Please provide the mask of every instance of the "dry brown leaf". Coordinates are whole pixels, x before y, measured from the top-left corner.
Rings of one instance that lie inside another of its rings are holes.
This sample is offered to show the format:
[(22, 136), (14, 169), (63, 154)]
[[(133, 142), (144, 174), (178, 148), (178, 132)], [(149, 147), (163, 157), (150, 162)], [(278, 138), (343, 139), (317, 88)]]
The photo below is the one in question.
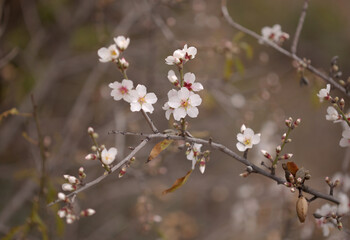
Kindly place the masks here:
[(287, 168), (290, 173), (294, 176), (296, 175), (296, 173), (299, 169), (297, 165), (293, 162), (287, 162)]
[(164, 139), (164, 140), (156, 144), (151, 151), (151, 152), (148, 158), (147, 162), (151, 161), (153, 159), (159, 155), (160, 153), (161, 152), (167, 148), (174, 140)]
[(180, 187), (187, 181), (193, 170), (191, 169), (185, 176), (180, 178), (175, 181), (171, 188), (168, 189), (162, 192), (163, 195), (166, 194), (170, 193), (174, 191)]

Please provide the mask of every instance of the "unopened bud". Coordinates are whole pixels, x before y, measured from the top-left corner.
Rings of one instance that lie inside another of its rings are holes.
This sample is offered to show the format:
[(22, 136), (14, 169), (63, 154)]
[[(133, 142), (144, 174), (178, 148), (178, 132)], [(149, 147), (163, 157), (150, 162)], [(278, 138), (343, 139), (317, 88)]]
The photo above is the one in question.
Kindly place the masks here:
[(344, 109), (345, 103), (345, 101), (342, 97), (339, 102), (339, 105), (341, 109)]
[(264, 156), (266, 158), (270, 160), (272, 160), (272, 156), (265, 150), (261, 150), (261, 152)]
[(98, 134), (94, 132), (92, 135), (93, 138), (98, 138), (100, 136)]
[(85, 158), (85, 160), (96, 160), (97, 158), (98, 157), (94, 154), (88, 154)]
[(253, 170), (252, 166), (247, 166), (247, 172), (252, 173), (253, 171)]
[(102, 150), (106, 148), (104, 144), (103, 143), (100, 147), (101, 151)]
[(244, 172), (238, 175), (241, 177), (245, 177), (244, 178), (248, 176), (250, 173), (248, 172)]
[(286, 160), (290, 159), (293, 155), (294, 154), (289, 153), (287, 154), (285, 154), (278, 158), (280, 160)]
[(295, 120), (294, 124), (296, 127), (300, 125), (301, 121), (301, 119), (299, 118), (296, 120)]
[(325, 181), (329, 186), (331, 183), (331, 181), (329, 177), (327, 177), (329, 176), (325, 177)]
[(280, 145), (276, 147), (276, 153), (280, 153), (281, 151), (281, 146)]
[(342, 230), (343, 228), (342, 222), (338, 221), (337, 226), (338, 230)]
[(73, 176), (69, 176), (68, 179), (69, 183), (74, 184), (76, 184), (80, 181), (75, 177)]
[(128, 68), (129, 67), (129, 63), (124, 59), (126, 58), (121, 58), (120, 60), (120, 64), (121, 66), (124, 70)]
[(292, 142), (292, 138), (291, 140), (290, 138), (285, 141), (287, 143), (288, 143)]
[(343, 87), (346, 86), (346, 82), (345, 81), (341, 79), (340, 81), (339, 79), (339, 82)]
[(293, 193), (296, 191), (294, 187), (290, 188), (290, 191)]
[(339, 181), (338, 179), (334, 181), (333, 186), (333, 187), (337, 187), (340, 183), (340, 179)]
[(89, 216), (91, 216), (95, 214), (97, 212), (93, 209), (90, 208), (88, 209), (81, 211), (80, 215), (84, 217)]
[(91, 134), (95, 133), (94, 132), (94, 129), (91, 127), (88, 128), (88, 133)]
[(77, 188), (71, 184), (67, 183), (63, 183), (65, 184), (62, 184), (62, 190), (67, 191), (73, 191)]
[(95, 152), (97, 151), (97, 147), (96, 146), (92, 146), (91, 149), (94, 153)]
[(302, 183), (302, 178), (298, 177), (300, 178), (297, 178), (297, 183), (300, 183), (298, 184)]
[(59, 192), (57, 196), (58, 196), (58, 199), (65, 201), (66, 199), (66, 195), (64, 193), (60, 192)]
[(286, 133), (283, 134), (281, 139), (282, 139), (283, 142), (286, 137)]
[(292, 125), (291, 121), (289, 119), (285, 120), (285, 122), (286, 126), (290, 128)]
[(199, 163), (199, 169), (202, 174), (204, 174), (206, 165), (206, 162), (204, 158), (202, 158)]
[(287, 187), (292, 187), (292, 183), (288, 182), (286, 182), (283, 184)]
[(136, 159), (136, 157), (132, 157), (130, 160), (130, 162), (134, 162)]
[(288, 178), (290, 183), (291, 181), (292, 183), (295, 182), (294, 176), (291, 174), (289, 174)]
[(120, 171), (118, 177), (120, 178), (124, 176), (126, 172), (126, 167), (123, 167)]

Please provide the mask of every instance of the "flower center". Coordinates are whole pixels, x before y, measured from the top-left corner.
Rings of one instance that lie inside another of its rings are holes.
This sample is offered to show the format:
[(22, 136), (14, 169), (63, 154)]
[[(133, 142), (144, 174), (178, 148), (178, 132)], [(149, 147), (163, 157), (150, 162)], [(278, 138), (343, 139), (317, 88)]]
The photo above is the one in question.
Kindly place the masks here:
[(139, 103), (141, 104), (146, 103), (146, 101), (144, 97), (140, 97), (138, 100)]
[(128, 93), (128, 89), (125, 87), (123, 86), (119, 88), (120, 93), (123, 94), (127, 94)]
[(273, 39), (275, 35), (276, 34), (272, 33), (269, 35), (269, 39)]
[(251, 144), (251, 140), (249, 139), (245, 139), (243, 143), (246, 145), (250, 145)]
[(114, 50), (112, 50), (111, 53), (111, 55), (116, 56), (117, 54), (118, 53)]
[(184, 87), (185, 87), (190, 91), (192, 91), (192, 83), (188, 83), (184, 82)]
[(189, 104), (188, 101), (189, 100), (182, 100), (181, 105), (182, 107), (187, 108)]

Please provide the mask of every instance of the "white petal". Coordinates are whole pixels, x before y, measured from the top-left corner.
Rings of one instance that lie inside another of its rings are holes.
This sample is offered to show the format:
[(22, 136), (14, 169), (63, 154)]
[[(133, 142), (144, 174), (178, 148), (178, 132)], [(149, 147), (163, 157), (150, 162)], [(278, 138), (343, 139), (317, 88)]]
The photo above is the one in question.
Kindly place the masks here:
[(236, 144), (237, 149), (242, 152), (244, 152), (246, 150), (246, 146), (243, 144), (239, 142)]
[(142, 105), (142, 109), (146, 112), (152, 113), (154, 111), (154, 107), (151, 105), (153, 104), (145, 103), (143, 104)]
[(135, 90), (131, 90), (129, 94), (130, 98), (130, 102), (135, 102), (133, 103), (138, 102), (139, 97), (140, 97), (137, 91)]
[(188, 161), (189, 160), (193, 160), (194, 158), (194, 153), (192, 149), (188, 155), (187, 156)]
[(175, 96), (177, 97), (178, 95), (178, 91), (174, 90), (176, 89), (172, 89), (168, 92), (167, 96), (168, 94), (168, 99), (169, 99)]
[(350, 139), (350, 129), (347, 129), (342, 132), (342, 136), (345, 138)]
[(252, 137), (251, 142), (253, 144), (258, 144), (260, 141), (260, 134), (256, 134)]
[(186, 115), (186, 111), (185, 109), (181, 107), (182, 108), (176, 108), (173, 113), (174, 118), (177, 122), (178, 121), (182, 118), (184, 118)]
[(192, 84), (194, 83), (196, 78), (195, 79), (195, 74), (188, 72), (190, 73), (186, 73), (184, 76), (184, 80), (186, 83), (190, 83)]
[(171, 83), (173, 83), (177, 81), (178, 80), (177, 76), (176, 76), (174, 71), (172, 70), (171, 69), (168, 73), (168, 78)]
[(173, 111), (174, 110), (168, 109), (165, 113), (166, 119), (169, 120), (170, 118), (170, 116)]
[(178, 91), (178, 95), (179, 99), (183, 100), (187, 100), (189, 98), (190, 94), (189, 90), (185, 87), (182, 87), (181, 90)]
[(195, 107), (199, 106), (202, 102), (202, 101), (201, 97), (197, 94), (191, 94), (190, 98), (189, 99), (189, 103), (190, 105)]
[(243, 142), (244, 140), (244, 135), (240, 133), (237, 134), (237, 139), (239, 142)]
[(173, 108), (177, 108), (181, 106), (181, 100), (176, 96), (172, 97), (171, 97), (168, 102), (168, 105)]
[(157, 98), (155, 94), (153, 93), (148, 93), (147, 95), (146, 93), (145, 99), (147, 103), (153, 104), (157, 102)]
[(108, 154), (109, 154), (115, 158), (115, 156), (116, 156), (118, 151), (117, 150), (117, 149), (113, 147), (108, 150)]
[(131, 90), (133, 87), (133, 81), (125, 79), (123, 80), (122, 81), (122, 85), (124, 86), (129, 90)]
[(244, 130), (244, 134), (245, 138), (252, 138), (254, 136), (254, 132), (251, 128), (247, 128)]
[(98, 56), (103, 59), (105, 59), (109, 57), (110, 57), (110, 53), (108, 49), (104, 47), (102, 48), (100, 48), (97, 53), (98, 53)]
[(144, 97), (147, 93), (147, 90), (145, 86), (140, 84), (138, 84), (136, 88), (136, 90), (140, 97)]
[(192, 170), (196, 169), (195, 168), (195, 165), (197, 161), (198, 160), (194, 159), (192, 161)]
[(340, 146), (343, 147), (349, 147), (350, 146), (349, 139), (345, 138), (341, 138), (340, 142), (339, 143)]
[(121, 86), (121, 84), (117, 81), (114, 82), (109, 84), (109, 87), (113, 89), (119, 89)]
[(188, 117), (195, 118), (198, 116), (199, 112), (199, 111), (197, 107), (188, 106), (187, 110), (187, 114), (190, 116)]
[(114, 100), (118, 101), (122, 99), (123, 97), (123, 96), (120, 92), (119, 90), (115, 89), (111, 91), (111, 95), (114, 99)]
[(192, 86), (192, 90), (195, 91), (199, 91), (204, 89), (202, 84), (200, 83), (194, 83)]
[(130, 110), (133, 112), (140, 111), (141, 109), (141, 104), (137, 102), (134, 102), (130, 103)]

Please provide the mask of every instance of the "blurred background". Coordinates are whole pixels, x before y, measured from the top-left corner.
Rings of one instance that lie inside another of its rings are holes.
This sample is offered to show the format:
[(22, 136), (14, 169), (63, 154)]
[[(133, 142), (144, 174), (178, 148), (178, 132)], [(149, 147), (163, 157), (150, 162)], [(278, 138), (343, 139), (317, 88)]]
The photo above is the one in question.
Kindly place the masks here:
[[(84, 160), (92, 145), (86, 129), (91, 125), (99, 135), (99, 142), (118, 149), (117, 159), (120, 160), (130, 152), (128, 146), (135, 146), (141, 141), (140, 137), (112, 135), (107, 132), (115, 129), (150, 133), (141, 114), (130, 112), (128, 104), (122, 101), (116, 102), (110, 96), (109, 83), (123, 79), (115, 64), (103, 64), (98, 61), (97, 50), (113, 43), (113, 37), (123, 35), (132, 39), (124, 55), (130, 66), (127, 73), (133, 82), (146, 85), (149, 92), (155, 92), (158, 98), (152, 118), (159, 130), (171, 129), (172, 121), (168, 122), (161, 107), (167, 100), (167, 92), (173, 87), (167, 79), (167, 72), (175, 67), (166, 65), (164, 59), (186, 43), (199, 49), (196, 58), (185, 65), (185, 72), (193, 72), (206, 89), (200, 93), (203, 100), (198, 118), (189, 120), (189, 130), (195, 136), (214, 140), (236, 151), (236, 135), (243, 124), (262, 134), (261, 141), (249, 154), (249, 160), (258, 164), (263, 160), (260, 150), (264, 149), (273, 152), (286, 128), (283, 120), (288, 117), (301, 118), (303, 123), (291, 135), (293, 142), (287, 145), (285, 153), (293, 153), (295, 163), (310, 170), (312, 177), (308, 184), (321, 191), (327, 191), (324, 176), (333, 176), (336, 172), (349, 173), (349, 151), (338, 146), (343, 126), (325, 120), (327, 103), (320, 104), (316, 94), (326, 83), (309, 73), (304, 73), (310, 84), (300, 84), (301, 77), (291, 60), (230, 27), (222, 17), (220, 1), (198, 0), (5, 0), (0, 2), (1, 23), (0, 34), (0, 113), (15, 107), (21, 114), (2, 115), (0, 126), (0, 237), (4, 236), (16, 227), (24, 224), (31, 212), (32, 205), (38, 190), (38, 178), (41, 164), (34, 119), (26, 114), (34, 111), (30, 99), (32, 93), (35, 98), (46, 150), (49, 181), (46, 189), (52, 199), (64, 181), (63, 174), (77, 175), (79, 166), (84, 166), (88, 182), (104, 173), (97, 162)], [(136, 160), (123, 178), (113, 174), (97, 185), (78, 195), (75, 207), (82, 209), (89, 207), (97, 210), (95, 215), (67, 225), (55, 217), (60, 203), (42, 216), (43, 224), (47, 227), (50, 239), (164, 239), (172, 240), (191, 239), (264, 239), (269, 240), (292, 239), (322, 239), (322, 232), (314, 223), (312, 212), (326, 202), (318, 199), (311, 204), (308, 218), (304, 224), (300, 224), (295, 213), (296, 194), (264, 177), (255, 174), (243, 179), (238, 176), (246, 168), (222, 153), (213, 150), (204, 175), (196, 170), (185, 185), (173, 193), (163, 196), (162, 191), (170, 187), (176, 179), (184, 176), (191, 167), (191, 162), (186, 159), (185, 150), (181, 150), (174, 144), (149, 164), (144, 163), (156, 142), (155, 140), (136, 155)], [(339, 65), (345, 79), (349, 76), (348, 61), (350, 57), (350, 2), (346, 0), (319, 0), (310, 2), (297, 54), (311, 60), (311, 64), (328, 73), (332, 56), (339, 56)], [(282, 45), (289, 51), (304, 1), (252, 0), (228, 0), (229, 13), (239, 23), (259, 33), (264, 26), (271, 26), (278, 23), (292, 37)], [(329, 239), (350, 239), (349, 235), (334, 229)], [(25, 239), (41, 239), (40, 230), (32, 230)], [(343, 218), (344, 230), (349, 228), (348, 218)], [(333, 91), (332, 96), (344, 97), (339, 91)]]

